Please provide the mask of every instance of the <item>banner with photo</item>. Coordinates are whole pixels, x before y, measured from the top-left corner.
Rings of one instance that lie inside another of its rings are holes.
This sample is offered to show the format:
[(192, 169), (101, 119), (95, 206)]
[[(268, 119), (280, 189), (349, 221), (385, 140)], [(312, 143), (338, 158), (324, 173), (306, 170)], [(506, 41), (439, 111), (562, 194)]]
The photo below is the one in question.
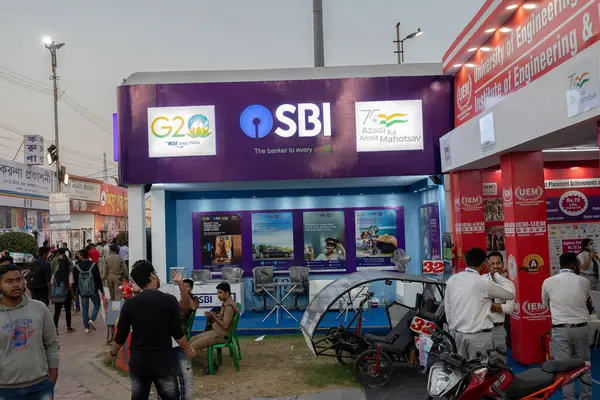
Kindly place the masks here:
[(241, 267), (242, 261), (242, 245), (241, 218), (240, 214), (234, 213), (221, 213), (219, 214), (205, 215), (201, 217), (200, 231), (202, 255), (201, 258), (203, 268), (213, 271), (219, 272), (223, 266), (232, 266)]
[(393, 255), (396, 249), (405, 247), (404, 240), (404, 219), (403, 208), (400, 207), (396, 208), (379, 208), (360, 210), (355, 210), (355, 242), (357, 266), (358, 269), (394, 269)]
[(326, 211), (307, 211), (303, 212), (304, 254), (305, 265), (315, 271), (342, 272), (346, 272), (346, 249), (344, 211), (340, 210), (328, 210)]
[(293, 212), (259, 212), (251, 214), (252, 234), (252, 254), (253, 266), (273, 265), (275, 270), (279, 270), (286, 269), (293, 264), (294, 254)]
[(439, 204), (437, 202), (421, 205), (419, 209), (420, 232), (421, 254), (421, 260), (439, 260), (442, 258), (441, 239), (441, 230), (440, 221)]

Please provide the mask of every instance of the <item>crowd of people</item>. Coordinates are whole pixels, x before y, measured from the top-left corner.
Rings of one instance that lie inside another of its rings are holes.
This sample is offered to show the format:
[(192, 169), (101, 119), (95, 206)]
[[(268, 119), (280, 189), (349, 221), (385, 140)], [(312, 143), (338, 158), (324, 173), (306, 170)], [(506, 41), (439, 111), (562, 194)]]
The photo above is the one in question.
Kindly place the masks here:
[[(500, 349), (498, 356), (503, 357), (507, 344), (507, 318), (512, 312), (516, 293), (514, 284), (507, 278), (502, 254), (497, 252), (487, 254), (483, 249), (474, 248), (467, 251), (464, 256), (467, 266), (464, 271), (453, 275), (447, 282), (444, 304), (448, 327), (456, 342), (459, 355), (466, 359), (474, 358), (478, 353), (485, 354), (490, 350)], [(580, 275), (582, 271), (587, 271), (594, 262), (583, 263), (589, 256), (579, 256), (573, 253), (565, 253), (560, 256), (560, 272), (544, 281), (541, 291), (542, 303), (549, 308), (552, 320), (551, 343), (551, 356), (557, 360), (579, 359), (586, 361), (590, 360), (588, 321), (595, 313), (590, 294), (590, 280)], [(592, 376), (588, 373), (582, 380), (584, 384), (579, 386), (579, 400), (592, 400)], [(574, 383), (563, 388), (563, 399), (575, 399)], [(486, 267), (489, 273), (482, 275)]]

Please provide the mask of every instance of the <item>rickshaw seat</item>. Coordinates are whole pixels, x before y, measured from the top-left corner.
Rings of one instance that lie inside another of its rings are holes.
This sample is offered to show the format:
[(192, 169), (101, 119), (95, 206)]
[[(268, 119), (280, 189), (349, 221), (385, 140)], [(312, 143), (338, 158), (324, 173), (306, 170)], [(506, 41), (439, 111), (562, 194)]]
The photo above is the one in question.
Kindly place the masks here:
[(366, 333), (364, 336), (368, 341), (373, 342), (387, 344), (393, 344), (392, 339), (393, 341), (394, 337), (382, 336), (375, 335), (370, 333)]

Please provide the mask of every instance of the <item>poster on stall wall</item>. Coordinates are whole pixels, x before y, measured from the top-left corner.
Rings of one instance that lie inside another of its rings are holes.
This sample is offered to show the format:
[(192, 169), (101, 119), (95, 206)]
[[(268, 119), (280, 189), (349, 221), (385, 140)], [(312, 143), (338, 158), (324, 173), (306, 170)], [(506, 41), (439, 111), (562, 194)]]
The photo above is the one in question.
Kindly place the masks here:
[(27, 210), (26, 213), (26, 229), (31, 230), (37, 230), (38, 228), (38, 212), (34, 210)]
[(315, 271), (336, 271), (345, 272), (346, 268), (346, 255), (344, 211), (339, 211), (317, 211), (303, 212), (304, 252), (305, 265)]
[(585, 179), (571, 179), (549, 180), (545, 182), (547, 194), (547, 209), (548, 221), (553, 223), (564, 222), (569, 222), (600, 221), (600, 179), (595, 178)]
[(500, 222), (504, 221), (504, 213), (503, 202), (502, 198), (485, 198), (484, 201), (484, 218), (485, 222)]
[(403, 237), (403, 232), (399, 232), (404, 227), (403, 218), (403, 208), (394, 209), (391, 208), (387, 209), (355, 210), (355, 247), (358, 269), (365, 269), (370, 268), (385, 269), (387, 266), (390, 270), (395, 268), (392, 258), (395, 250), (399, 247), (404, 248)]
[(251, 213), (252, 237), (252, 258), (254, 266), (272, 265), (275, 270), (284, 270), (290, 267), (294, 258), (293, 212), (275, 212), (273, 213)]
[(219, 272), (223, 266), (230, 266), (241, 267), (242, 257), (241, 215), (233, 213), (217, 214), (205, 215), (201, 217), (201, 224), (200, 231), (201, 235), (202, 261), (203, 268), (208, 269), (212, 271)]
[(0, 208), (0, 229), (6, 229), (6, 212), (4, 208)]
[(560, 269), (559, 259), (561, 254), (565, 252), (571, 252), (578, 254), (581, 250), (581, 243), (583, 239), (590, 238), (596, 243), (600, 243), (600, 222), (592, 222), (588, 223), (554, 224), (549, 224), (549, 245), (551, 269), (552, 274), (558, 273)]
[(441, 260), (441, 233), (439, 207), (439, 203), (435, 203), (425, 204), (420, 206), (419, 210), (420, 224), (421, 260)]
[(506, 248), (505, 235), (505, 230), (503, 225), (498, 226), (486, 226), (486, 250), (488, 253), (494, 251), (500, 252), (505, 259)]
[(17, 229), (22, 229), (25, 227), (23, 222), (24, 222), (23, 210), (19, 209), (13, 209), (15, 212), (15, 223), (14, 227), (19, 228)]

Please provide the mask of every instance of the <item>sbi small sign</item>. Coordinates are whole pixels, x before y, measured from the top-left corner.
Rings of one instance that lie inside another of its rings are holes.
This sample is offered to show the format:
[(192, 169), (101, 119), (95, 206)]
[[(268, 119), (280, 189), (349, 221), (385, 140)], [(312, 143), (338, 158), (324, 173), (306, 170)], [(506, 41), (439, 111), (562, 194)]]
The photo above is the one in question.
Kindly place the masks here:
[[(222, 307), (222, 302), (218, 298), (217, 293), (193, 293), (193, 295), (197, 297), (199, 301), (199, 308), (205, 308)], [(237, 293), (231, 293), (234, 302), (237, 302)]]

